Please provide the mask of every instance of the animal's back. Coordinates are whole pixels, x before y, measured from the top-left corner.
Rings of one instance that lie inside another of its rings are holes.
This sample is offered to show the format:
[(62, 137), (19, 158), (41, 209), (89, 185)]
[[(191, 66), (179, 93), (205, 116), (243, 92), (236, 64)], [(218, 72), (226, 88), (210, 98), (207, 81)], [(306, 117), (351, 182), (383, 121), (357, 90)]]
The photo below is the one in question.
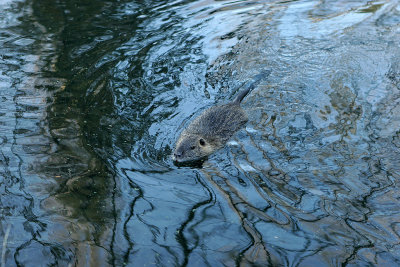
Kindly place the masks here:
[(212, 107), (206, 110), (193, 121), (186, 129), (187, 133), (191, 133), (207, 137), (209, 139), (217, 141), (222, 144), (225, 142), (237, 131), (246, 123), (248, 119), (246, 114), (244, 110), (240, 107), (239, 103), (230, 103), (224, 105)]

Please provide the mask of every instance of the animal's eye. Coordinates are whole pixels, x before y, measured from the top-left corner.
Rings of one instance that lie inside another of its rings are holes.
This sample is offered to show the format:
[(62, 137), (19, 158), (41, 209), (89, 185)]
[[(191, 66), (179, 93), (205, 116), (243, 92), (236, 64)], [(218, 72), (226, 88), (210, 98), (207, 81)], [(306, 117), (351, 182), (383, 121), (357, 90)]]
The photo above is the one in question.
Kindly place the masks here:
[(204, 139), (200, 139), (199, 142), (201, 146), (205, 146), (206, 143), (205, 143)]
[(195, 146), (191, 146), (190, 149), (193, 150), (195, 149)]

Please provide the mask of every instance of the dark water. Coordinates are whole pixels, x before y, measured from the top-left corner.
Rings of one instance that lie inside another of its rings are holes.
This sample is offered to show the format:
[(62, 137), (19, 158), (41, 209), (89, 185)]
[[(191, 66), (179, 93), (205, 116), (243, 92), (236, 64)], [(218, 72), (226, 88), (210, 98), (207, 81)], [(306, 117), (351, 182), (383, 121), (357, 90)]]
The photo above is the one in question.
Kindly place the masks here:
[[(2, 0), (0, 4), (0, 223), (1, 266), (395, 266), (400, 266), (400, 5), (398, 1), (199, 1)], [(188, 118), (204, 107), (226, 101), (234, 96), (236, 88), (263, 70), (272, 71), (242, 103), (250, 118), (246, 128), (237, 133), (225, 148), (212, 155), (202, 168), (176, 167), (169, 157), (175, 140)]]

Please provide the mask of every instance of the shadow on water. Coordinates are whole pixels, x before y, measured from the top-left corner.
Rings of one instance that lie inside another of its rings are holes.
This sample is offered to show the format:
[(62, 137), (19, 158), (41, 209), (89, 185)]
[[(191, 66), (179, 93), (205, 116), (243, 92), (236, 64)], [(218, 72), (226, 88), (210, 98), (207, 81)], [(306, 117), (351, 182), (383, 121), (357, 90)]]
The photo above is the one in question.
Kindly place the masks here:
[[(0, 66), (0, 170), (1, 230), (3, 243), (1, 263), (10, 266), (148, 266), (323, 266), (398, 265), (400, 237), (398, 205), (399, 201), (400, 91), (399, 3), (389, 1), (363, 3), (356, 1), (144, 1), (15, 1), (0, 2)], [(175, 166), (170, 158), (173, 143), (192, 115), (207, 106), (228, 101), (234, 90), (266, 68), (273, 71), (242, 103), (249, 116), (249, 123), (225, 147), (197, 166)]]

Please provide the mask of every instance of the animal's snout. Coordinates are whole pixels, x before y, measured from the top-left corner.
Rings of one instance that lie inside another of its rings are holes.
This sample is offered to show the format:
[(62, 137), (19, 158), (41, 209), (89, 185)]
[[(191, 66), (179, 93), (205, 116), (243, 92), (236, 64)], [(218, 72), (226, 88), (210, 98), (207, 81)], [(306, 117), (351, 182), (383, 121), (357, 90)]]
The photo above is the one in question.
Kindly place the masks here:
[(181, 158), (182, 158), (183, 154), (183, 152), (176, 151), (174, 154), (175, 159), (178, 160)]

